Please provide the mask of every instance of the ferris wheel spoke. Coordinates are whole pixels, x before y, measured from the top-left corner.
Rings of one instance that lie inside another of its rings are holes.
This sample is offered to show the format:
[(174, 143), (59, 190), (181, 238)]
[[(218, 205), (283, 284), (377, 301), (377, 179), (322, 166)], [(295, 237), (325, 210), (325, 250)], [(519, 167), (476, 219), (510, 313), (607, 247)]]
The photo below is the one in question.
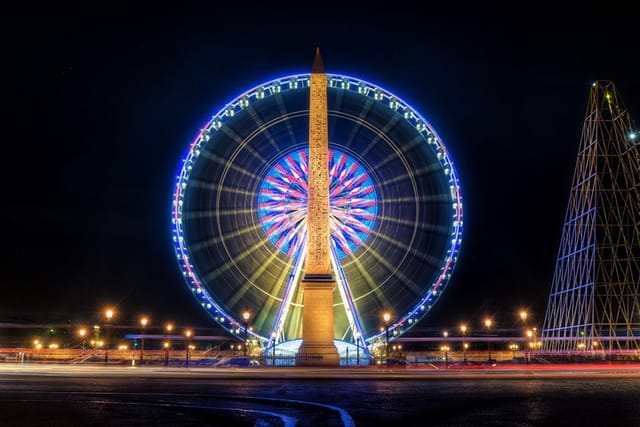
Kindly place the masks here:
[[(249, 289), (255, 286), (256, 281), (273, 262), (277, 257), (277, 253), (273, 252), (257, 269), (253, 271), (241, 288), (234, 292), (233, 296), (229, 299), (228, 304), (231, 306), (235, 306), (244, 296)], [(265, 294), (265, 300), (271, 300), (271, 297), (277, 294), (277, 289), (275, 289), (276, 293), (274, 293), (274, 288), (269, 291), (258, 288), (261, 293)], [(274, 283), (274, 287), (278, 287), (278, 283)]]
[[(368, 111), (365, 107), (359, 115), (334, 110), (330, 110), (329, 114), (337, 118), (347, 119), (351, 124), (351, 130), (349, 133), (349, 137), (345, 146), (351, 147), (356, 140), (367, 141), (366, 147), (358, 149), (358, 153), (361, 157), (366, 158), (367, 154), (380, 143), (388, 140), (379, 128), (371, 126), (367, 121), (364, 112)], [(367, 133), (368, 134), (359, 136), (362, 132), (365, 128)]]
[[(363, 103), (360, 113), (356, 116), (358, 120), (352, 120), (352, 125), (347, 138), (345, 138), (343, 144), (347, 147), (351, 147), (359, 134), (362, 132), (362, 122), (364, 122), (369, 112), (373, 106), (375, 104), (373, 100), (368, 100)], [(333, 118), (336, 117), (342, 117), (345, 115), (338, 110), (329, 110), (329, 117)]]
[(418, 248), (414, 246), (408, 245), (398, 239), (392, 238), (385, 234), (381, 233), (374, 232), (374, 235), (378, 238), (384, 241), (390, 245), (398, 248), (404, 252), (413, 256), (417, 259), (425, 260), (431, 267), (435, 269), (440, 267), (440, 260), (428, 254), (426, 254)]
[[(424, 141), (420, 136), (416, 136), (408, 141), (400, 147), (393, 151), (373, 165), (372, 164), (372, 168), (376, 170), (386, 167), (394, 162), (398, 161), (399, 154), (406, 157), (409, 152), (414, 149), (420, 146)], [(437, 166), (440, 164), (436, 162)]]
[(384, 216), (380, 216), (380, 219), (391, 224), (395, 224), (407, 227), (418, 230), (426, 231), (437, 234), (437, 235), (446, 236), (450, 235), (451, 231), (450, 226), (425, 222), (419, 222), (408, 220), (400, 219), (396, 217)]
[(405, 288), (412, 292), (415, 296), (419, 296), (422, 292), (420, 285), (408, 277), (400, 270), (399, 266), (393, 264), (385, 257), (373, 248), (369, 246), (369, 253), (374, 259), (377, 263), (385, 267), (385, 269), (398, 279), (397, 283), (401, 284)]
[(277, 311), (269, 339), (267, 347), (274, 345), (280, 339), (284, 339), (285, 324), (291, 307), (293, 298), (299, 281), (306, 256), (304, 249), (306, 239), (303, 239), (300, 244), (300, 249), (292, 259), (295, 259), (295, 263), (293, 269), (289, 275), (280, 305)]
[(195, 253), (203, 249), (209, 248), (217, 245), (226, 240), (230, 240), (240, 238), (247, 234), (251, 233), (255, 233), (261, 228), (259, 224), (254, 224), (228, 233), (224, 236), (217, 236), (207, 239), (199, 241), (190, 242), (190, 252)]
[(281, 149), (276, 138), (272, 136), (269, 126), (269, 124), (264, 121), (260, 114), (252, 104), (247, 109), (247, 111), (250, 116), (255, 124), (254, 128), (256, 131), (251, 135), (259, 133), (268, 141), (272, 148), (280, 152)]
[(345, 327), (342, 335), (342, 339), (346, 339), (347, 332), (350, 332), (355, 341), (366, 348), (365, 335), (353, 296), (343, 269), (339, 262), (334, 240), (331, 249), (331, 261), (334, 272), (334, 277), (338, 286), (339, 293), (343, 304), (348, 323)]
[[(379, 186), (380, 188), (385, 187), (397, 186), (402, 183), (406, 181), (411, 182), (411, 183), (415, 182), (415, 178), (419, 176), (419, 172), (415, 171), (407, 172), (405, 171), (404, 173), (400, 173), (392, 176), (386, 180), (380, 181)], [(426, 173), (426, 171), (433, 172), (428, 168), (422, 170), (422, 173)]]
[(234, 218), (240, 215), (251, 215), (254, 211), (250, 209), (241, 209), (235, 208), (233, 209), (228, 209), (218, 210), (214, 209), (198, 210), (192, 210), (184, 213), (184, 218), (188, 220), (195, 219), (209, 218), (222, 217), (229, 216)]
[(236, 172), (241, 174), (252, 181), (259, 179), (258, 175), (253, 171), (247, 170), (245, 167), (237, 165), (236, 163), (229, 163), (229, 160), (214, 153), (212, 153), (205, 148), (200, 152), (200, 157), (205, 158), (219, 165), (226, 170)]
[[(288, 116), (294, 117), (303, 115), (304, 116), (308, 115), (308, 109), (301, 110), (291, 113), (288, 112), (288, 108), (284, 100), (283, 96), (279, 94), (275, 97), (277, 104), (278, 108), (281, 114), (285, 116), (290, 115)], [(306, 136), (301, 135), (297, 135), (295, 128), (291, 124), (289, 120), (285, 120), (284, 123), (285, 127), (288, 137), (289, 141), (295, 144), (308, 139), (308, 135)]]
[(223, 264), (217, 268), (205, 274), (204, 279), (208, 282), (213, 281), (219, 277), (222, 274), (238, 264), (247, 257), (252, 255), (253, 252), (258, 250), (261, 246), (265, 246), (267, 242), (260, 241), (248, 247), (234, 256), (229, 255), (229, 261)]
[[(370, 267), (364, 264), (359, 257), (355, 257), (350, 261), (357, 270), (359, 276), (366, 286), (367, 290), (358, 294), (354, 300), (357, 306), (358, 301), (366, 299), (372, 292), (378, 301), (384, 306), (391, 306), (390, 300), (382, 293), (379, 285), (371, 273)], [(365, 244), (364, 247), (367, 252), (373, 250), (370, 246)]]
[(384, 204), (387, 205), (394, 205), (400, 203), (415, 205), (416, 202), (420, 203), (435, 204), (446, 204), (450, 203), (449, 196), (445, 193), (441, 193), (435, 194), (422, 195), (418, 197), (408, 197), (386, 198)]
[[(293, 262), (289, 262), (286, 267), (282, 269), (278, 277), (274, 282), (272, 288), (270, 289), (268, 297), (265, 298), (264, 303), (256, 319), (255, 324), (259, 329), (262, 329), (269, 326), (269, 313), (273, 313), (273, 310), (280, 310), (287, 294), (286, 291), (288, 279), (295, 265)], [(292, 261), (294, 258), (290, 258)], [(282, 295), (279, 298), (278, 295)]]
[(226, 192), (235, 193), (242, 196), (252, 197), (255, 194), (245, 188), (240, 187), (224, 186), (214, 182), (205, 181), (195, 178), (189, 182), (189, 186), (195, 188), (199, 188), (207, 190), (210, 190), (211, 193), (222, 192)]

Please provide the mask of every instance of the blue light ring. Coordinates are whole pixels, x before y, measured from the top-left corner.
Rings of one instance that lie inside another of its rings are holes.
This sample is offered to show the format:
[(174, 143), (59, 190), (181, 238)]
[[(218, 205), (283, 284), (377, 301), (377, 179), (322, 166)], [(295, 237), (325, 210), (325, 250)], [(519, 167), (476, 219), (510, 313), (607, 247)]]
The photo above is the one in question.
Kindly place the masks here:
[[(454, 267), (461, 242), (462, 228), (462, 200), (459, 182), (454, 166), (441, 139), (430, 124), (415, 110), (392, 93), (365, 81), (348, 76), (328, 74), (328, 86), (352, 91), (372, 98), (377, 101), (387, 101), (389, 108), (402, 112), (405, 119), (419, 132), (423, 134), (436, 153), (437, 157), (446, 173), (455, 202), (452, 206), (454, 221), (452, 227), (452, 243), (447, 253), (451, 254), (443, 263), (442, 272), (431, 286), (427, 296), (406, 316), (389, 328), (394, 331), (419, 312), (421, 318), (439, 297), (444, 289)], [(184, 199), (184, 190), (187, 186), (190, 173), (204, 143), (210, 139), (210, 134), (220, 129), (223, 122), (234, 116), (236, 112), (249, 106), (251, 100), (260, 100), (284, 91), (293, 90), (309, 86), (309, 74), (298, 74), (276, 79), (257, 86), (243, 93), (216, 113), (192, 143), (183, 161), (183, 165), (177, 177), (176, 189), (173, 199), (173, 227), (174, 245), (183, 274), (186, 272), (194, 289), (217, 311), (224, 313), (202, 286), (194, 266), (189, 262), (188, 249), (183, 243), (182, 216), (182, 207)], [(224, 315), (233, 323), (241, 324), (230, 316)], [(425, 311), (423, 305), (434, 299)], [(376, 338), (379, 334), (368, 339)]]

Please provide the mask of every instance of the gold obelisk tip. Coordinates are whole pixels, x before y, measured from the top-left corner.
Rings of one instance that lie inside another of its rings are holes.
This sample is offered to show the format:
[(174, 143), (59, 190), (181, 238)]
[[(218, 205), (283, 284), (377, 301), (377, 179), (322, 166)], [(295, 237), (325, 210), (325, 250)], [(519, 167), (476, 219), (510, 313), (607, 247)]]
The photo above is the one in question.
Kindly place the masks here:
[(314, 60), (312, 67), (312, 73), (315, 73), (324, 74), (324, 67), (323, 62), (321, 56), (319, 47), (317, 47), (317, 48)]

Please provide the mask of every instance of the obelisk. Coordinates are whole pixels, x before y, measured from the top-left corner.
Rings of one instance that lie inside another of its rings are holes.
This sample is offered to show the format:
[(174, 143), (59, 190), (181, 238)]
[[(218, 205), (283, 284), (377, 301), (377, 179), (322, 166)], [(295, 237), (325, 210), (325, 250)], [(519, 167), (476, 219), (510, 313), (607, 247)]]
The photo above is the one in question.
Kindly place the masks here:
[(305, 269), (301, 285), (303, 292), (303, 309), (302, 342), (296, 360), (297, 365), (339, 366), (339, 355), (334, 343), (333, 292), (337, 284), (332, 276), (330, 242), (329, 202), (328, 128), (327, 89), (327, 79), (318, 47), (314, 60), (310, 80), (308, 186), (307, 233)]

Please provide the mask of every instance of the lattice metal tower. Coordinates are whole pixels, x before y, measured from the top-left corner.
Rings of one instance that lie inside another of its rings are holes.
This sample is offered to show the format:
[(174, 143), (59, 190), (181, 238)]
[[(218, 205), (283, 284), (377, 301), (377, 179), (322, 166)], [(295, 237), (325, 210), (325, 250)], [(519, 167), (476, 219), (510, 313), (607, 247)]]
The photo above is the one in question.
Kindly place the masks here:
[(609, 81), (596, 81), (591, 89), (557, 260), (542, 333), (544, 349), (553, 352), (602, 350), (612, 352), (640, 349), (640, 137), (613, 83)]

